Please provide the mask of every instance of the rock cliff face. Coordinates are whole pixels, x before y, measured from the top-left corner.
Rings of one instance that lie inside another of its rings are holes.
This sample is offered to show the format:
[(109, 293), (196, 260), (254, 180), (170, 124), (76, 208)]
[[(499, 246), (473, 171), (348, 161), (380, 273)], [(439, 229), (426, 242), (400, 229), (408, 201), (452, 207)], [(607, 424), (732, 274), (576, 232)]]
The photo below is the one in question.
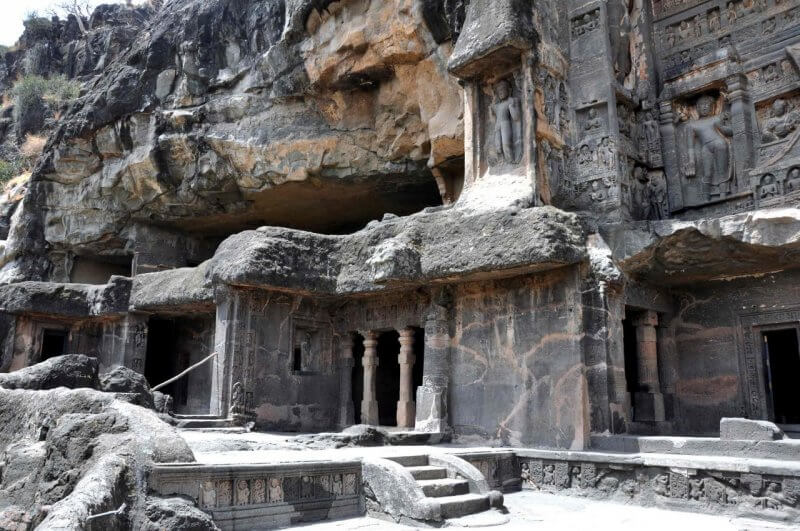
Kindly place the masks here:
[(125, 262), (136, 246), (136, 224), (152, 224), (213, 239), (268, 223), (336, 234), (359, 227), (388, 211), (403, 215), (442, 202), (433, 174), (444, 176), (463, 165), (462, 103), (459, 87), (444, 69), (450, 50), (452, 6), (410, 0), (329, 2), (305, 0), (195, 0), (168, 2), (117, 59), (104, 62), (101, 75), (87, 84), (84, 94), (66, 109), (32, 176), (30, 188), (4, 252), (2, 277), (6, 281), (22, 278), (68, 280), (75, 255)]

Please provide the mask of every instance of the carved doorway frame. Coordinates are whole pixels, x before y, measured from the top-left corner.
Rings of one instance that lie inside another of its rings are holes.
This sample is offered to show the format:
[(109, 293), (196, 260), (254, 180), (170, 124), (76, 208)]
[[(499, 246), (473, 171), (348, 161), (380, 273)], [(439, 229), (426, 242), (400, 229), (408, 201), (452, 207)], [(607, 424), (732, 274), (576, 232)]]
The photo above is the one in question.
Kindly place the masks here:
[(785, 328), (795, 328), (800, 327), (800, 305), (782, 309), (742, 314), (738, 315), (738, 331), (739, 361), (742, 396), (742, 412), (747, 418), (761, 420), (769, 420), (771, 412), (767, 390), (766, 370), (763, 359), (762, 332)]

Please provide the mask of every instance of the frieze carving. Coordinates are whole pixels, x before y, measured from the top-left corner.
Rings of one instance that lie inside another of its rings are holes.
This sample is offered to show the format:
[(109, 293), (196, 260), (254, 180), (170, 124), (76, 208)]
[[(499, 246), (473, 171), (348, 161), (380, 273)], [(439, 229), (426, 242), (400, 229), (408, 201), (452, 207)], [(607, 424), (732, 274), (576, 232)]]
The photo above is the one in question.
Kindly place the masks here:
[(662, 501), (679, 502), (688, 509), (703, 511), (709, 506), (716, 506), (721, 512), (747, 510), (769, 511), (765, 517), (779, 519), (797, 516), (800, 497), (800, 479), (792, 477), (766, 476), (758, 474), (719, 472), (711, 470), (688, 470), (607, 463), (589, 463), (545, 460), (532, 458), (520, 458), (519, 472), (523, 488), (547, 491), (575, 491), (576, 495), (602, 498), (633, 499), (641, 497), (644, 504)]
[(324, 500), (355, 496), (361, 487), (358, 475), (354, 473), (335, 473), (282, 477), (274, 476), (215, 481), (210, 479), (201, 481), (199, 491), (199, 505), (207, 509), (269, 504), (282, 504), (286, 502)]
[[(772, 6), (765, 0), (733, 0), (721, 3), (704, 12), (687, 11), (685, 15), (677, 15), (655, 24), (656, 46), (661, 49), (660, 64), (666, 78), (672, 78), (682, 74), (691, 69), (693, 61), (728, 46), (772, 38), (784, 30), (795, 26), (800, 18), (800, 8), (788, 2), (780, 2)], [(777, 71), (772, 66), (764, 79), (774, 76)]]

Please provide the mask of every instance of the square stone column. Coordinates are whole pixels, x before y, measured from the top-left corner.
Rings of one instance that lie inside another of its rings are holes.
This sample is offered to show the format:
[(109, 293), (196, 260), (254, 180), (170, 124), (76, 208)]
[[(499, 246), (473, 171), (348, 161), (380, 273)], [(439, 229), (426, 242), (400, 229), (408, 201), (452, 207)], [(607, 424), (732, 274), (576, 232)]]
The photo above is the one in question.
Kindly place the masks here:
[(364, 379), (363, 384), (363, 396), (361, 404), (361, 423), (368, 425), (379, 425), (379, 415), (376, 391), (377, 368), (379, 363), (377, 355), (377, 333), (372, 331), (363, 332), (364, 340), (364, 353), (362, 361)]
[(448, 328), (448, 312), (445, 306), (433, 303), (429, 312), (425, 325), (424, 366), (423, 383), (417, 390), (416, 415), (415, 431), (434, 433), (442, 433), (448, 430), (448, 411), (447, 407), (450, 369), (450, 340)]
[(414, 428), (416, 415), (416, 405), (413, 394), (413, 370), (415, 359), (413, 352), (414, 330), (409, 327), (399, 331), (400, 350), (398, 359), (400, 367), (400, 378), (399, 399), (397, 407), (397, 426), (405, 428)]

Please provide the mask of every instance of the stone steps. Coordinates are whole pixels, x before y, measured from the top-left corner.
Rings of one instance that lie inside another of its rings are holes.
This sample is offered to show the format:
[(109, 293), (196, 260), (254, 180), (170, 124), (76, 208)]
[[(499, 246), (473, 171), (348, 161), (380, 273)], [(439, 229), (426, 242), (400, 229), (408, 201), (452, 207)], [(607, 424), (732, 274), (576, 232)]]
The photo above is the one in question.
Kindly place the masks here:
[(427, 498), (435, 498), (441, 508), (441, 516), (445, 519), (453, 519), (488, 511), (491, 507), (492, 500), (489, 494), (476, 492), (471, 492), (470, 482), (461, 476), (454, 470), (450, 470), (445, 466), (431, 466), (428, 455), (409, 455), (407, 456), (396, 456), (388, 458), (406, 468)]
[(426, 465), (424, 466), (407, 466), (407, 468), (415, 480), (427, 480), (446, 479), (448, 475), (446, 468), (434, 466)]
[(470, 493), (461, 495), (441, 498), (442, 515), (445, 519), (456, 518), (485, 511), (490, 508), (490, 501), (488, 495)]
[(469, 493), (469, 484), (466, 480), (460, 479), (437, 479), (435, 480), (420, 480), (416, 482), (420, 486), (427, 497), (445, 497), (462, 495)]

